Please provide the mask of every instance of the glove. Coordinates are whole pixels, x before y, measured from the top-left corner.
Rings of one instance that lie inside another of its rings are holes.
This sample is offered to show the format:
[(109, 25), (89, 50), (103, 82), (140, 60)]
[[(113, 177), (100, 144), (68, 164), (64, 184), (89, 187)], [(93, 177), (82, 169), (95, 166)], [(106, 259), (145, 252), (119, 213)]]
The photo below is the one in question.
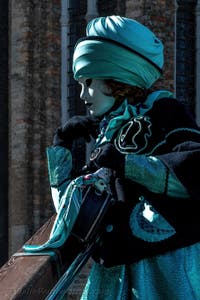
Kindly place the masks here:
[(66, 123), (63, 127), (58, 127), (54, 136), (53, 141), (53, 146), (62, 146), (66, 148), (71, 149), (74, 140), (82, 137), (87, 141), (85, 142), (90, 142), (92, 137), (95, 138), (97, 137), (97, 132), (99, 124), (99, 119), (95, 117), (91, 116), (74, 116), (68, 121)]
[(115, 171), (116, 171), (117, 174), (121, 176), (124, 176), (125, 159), (125, 155), (120, 153), (111, 143), (108, 143), (102, 146), (102, 147), (95, 149), (91, 155), (90, 159), (90, 163), (96, 165), (96, 167), (100, 168), (103, 167), (109, 168)]

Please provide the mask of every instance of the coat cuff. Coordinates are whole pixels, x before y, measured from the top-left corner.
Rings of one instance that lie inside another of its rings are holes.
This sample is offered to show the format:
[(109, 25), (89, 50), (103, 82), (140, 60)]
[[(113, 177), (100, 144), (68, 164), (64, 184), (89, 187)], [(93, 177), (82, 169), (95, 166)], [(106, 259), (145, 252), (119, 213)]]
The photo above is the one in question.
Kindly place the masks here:
[(164, 164), (157, 158), (153, 156), (138, 155), (132, 154), (127, 154), (125, 161), (125, 177), (138, 183), (144, 186), (152, 192), (157, 193), (164, 193), (166, 192), (168, 196), (174, 197), (187, 198), (188, 194), (186, 189), (180, 182), (174, 174), (170, 172)]

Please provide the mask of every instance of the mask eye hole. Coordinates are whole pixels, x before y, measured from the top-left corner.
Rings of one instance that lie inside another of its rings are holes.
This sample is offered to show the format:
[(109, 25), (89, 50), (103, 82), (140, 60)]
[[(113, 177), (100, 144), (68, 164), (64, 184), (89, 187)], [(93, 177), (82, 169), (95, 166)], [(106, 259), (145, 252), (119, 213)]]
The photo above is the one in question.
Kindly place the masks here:
[(93, 80), (89, 78), (88, 80), (87, 78), (85, 82), (87, 87), (89, 87), (91, 85), (92, 81)]

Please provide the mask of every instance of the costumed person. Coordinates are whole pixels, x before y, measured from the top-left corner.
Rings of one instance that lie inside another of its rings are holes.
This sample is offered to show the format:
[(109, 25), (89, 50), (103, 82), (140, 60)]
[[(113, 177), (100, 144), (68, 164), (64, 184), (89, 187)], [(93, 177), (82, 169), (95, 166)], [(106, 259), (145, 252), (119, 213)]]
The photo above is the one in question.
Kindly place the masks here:
[[(90, 112), (90, 116), (74, 116), (64, 126), (58, 129), (54, 138), (54, 145), (47, 150), (52, 194), (58, 217), (49, 241), (40, 248), (51, 247), (59, 247), (68, 237), (69, 231), (77, 216), (80, 204), (78, 191), (75, 198), (69, 196), (74, 188), (73, 182), (77, 179), (77, 184), (83, 184), (83, 176), (72, 180), (70, 176), (73, 169), (71, 148), (75, 139), (82, 137), (88, 142), (92, 137), (96, 139), (87, 170), (94, 173), (103, 168), (111, 169), (113, 176), (113, 192), (118, 201), (118, 205), (111, 207), (105, 219), (100, 242), (93, 255), (94, 263), (81, 299), (86, 300), (146, 299), (153, 300), (167, 299), (185, 300), (200, 299), (199, 281), (200, 277), (200, 263), (199, 189), (198, 174), (200, 163), (200, 132), (193, 118), (184, 104), (175, 99), (171, 92), (164, 90), (153, 90), (153, 84), (162, 76), (163, 60), (163, 44), (147, 27), (132, 19), (118, 16), (94, 18), (87, 26), (86, 36), (78, 41), (75, 47), (73, 59), (73, 69), (74, 77), (81, 85), (81, 97)], [(65, 214), (65, 226), (60, 222), (62, 214)], [(67, 203), (67, 212), (63, 208)]]

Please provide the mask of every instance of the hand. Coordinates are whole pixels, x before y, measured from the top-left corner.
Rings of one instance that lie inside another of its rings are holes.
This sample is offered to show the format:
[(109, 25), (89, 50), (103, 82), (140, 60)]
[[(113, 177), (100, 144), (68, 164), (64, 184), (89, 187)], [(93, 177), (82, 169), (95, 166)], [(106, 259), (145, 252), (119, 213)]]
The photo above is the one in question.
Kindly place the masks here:
[(120, 153), (111, 143), (108, 143), (96, 149), (95, 149), (91, 155), (90, 160), (91, 163), (95, 165), (99, 168), (104, 167), (109, 168), (117, 172), (119, 175), (124, 176), (124, 175), (125, 155)]
[(91, 116), (74, 116), (68, 121), (66, 123), (63, 127), (59, 127), (56, 131), (53, 141), (53, 145), (56, 146), (58, 145), (61, 146), (71, 149), (74, 140), (82, 137), (87, 141), (85, 142), (89, 142), (91, 141), (91, 137), (96, 138), (97, 136), (97, 131), (99, 123), (99, 122), (98, 118)]

